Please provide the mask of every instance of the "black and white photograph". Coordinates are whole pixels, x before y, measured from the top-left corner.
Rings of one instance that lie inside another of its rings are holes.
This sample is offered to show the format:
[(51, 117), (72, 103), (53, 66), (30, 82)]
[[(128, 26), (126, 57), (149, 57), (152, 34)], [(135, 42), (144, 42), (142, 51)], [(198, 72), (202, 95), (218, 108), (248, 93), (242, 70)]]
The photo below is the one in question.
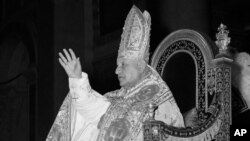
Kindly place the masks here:
[(221, 141), (248, 140), (250, 132), (250, 7), (248, 0), (0, 0), (0, 141), (7, 141)]

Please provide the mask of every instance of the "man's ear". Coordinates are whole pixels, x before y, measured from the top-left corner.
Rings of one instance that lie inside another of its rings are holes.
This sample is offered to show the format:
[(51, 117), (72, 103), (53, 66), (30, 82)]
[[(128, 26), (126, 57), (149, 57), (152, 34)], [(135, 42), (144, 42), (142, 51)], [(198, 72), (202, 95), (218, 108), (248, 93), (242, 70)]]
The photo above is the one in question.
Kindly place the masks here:
[(141, 59), (137, 61), (137, 65), (140, 73), (141, 72), (142, 73), (146, 67), (146, 62), (143, 60)]

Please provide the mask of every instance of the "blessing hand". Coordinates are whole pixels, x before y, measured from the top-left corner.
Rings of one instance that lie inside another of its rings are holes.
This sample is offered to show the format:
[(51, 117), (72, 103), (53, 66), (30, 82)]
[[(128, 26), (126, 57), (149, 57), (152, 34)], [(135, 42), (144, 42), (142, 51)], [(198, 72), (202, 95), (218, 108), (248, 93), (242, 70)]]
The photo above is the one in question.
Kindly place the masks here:
[(73, 78), (81, 78), (81, 75), (82, 71), (80, 62), (79, 57), (76, 57), (75, 54), (72, 49), (69, 49), (69, 53), (66, 49), (63, 49), (64, 55), (60, 52), (59, 53), (59, 62), (66, 72), (68, 76), (68, 77)]

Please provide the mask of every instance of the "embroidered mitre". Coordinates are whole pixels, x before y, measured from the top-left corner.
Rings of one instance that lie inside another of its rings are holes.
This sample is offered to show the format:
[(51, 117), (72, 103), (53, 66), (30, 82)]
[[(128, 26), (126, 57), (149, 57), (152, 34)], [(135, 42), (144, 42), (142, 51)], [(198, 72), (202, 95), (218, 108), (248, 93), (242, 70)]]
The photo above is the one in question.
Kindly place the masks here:
[(123, 32), (121, 36), (121, 40), (118, 53), (118, 58), (135, 59), (147, 59), (144, 57), (147, 57), (149, 49), (149, 43), (150, 29), (151, 21), (150, 14), (146, 11), (142, 12), (135, 6), (133, 6), (126, 18), (124, 27), (123, 28)]

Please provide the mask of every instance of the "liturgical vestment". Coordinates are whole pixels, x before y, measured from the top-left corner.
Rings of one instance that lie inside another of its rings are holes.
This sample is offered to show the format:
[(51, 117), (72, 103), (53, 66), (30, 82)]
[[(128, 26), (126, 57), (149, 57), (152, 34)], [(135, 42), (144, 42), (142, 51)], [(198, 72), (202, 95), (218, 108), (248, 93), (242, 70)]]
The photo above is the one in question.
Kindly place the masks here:
[(143, 134), (142, 130), (143, 122), (149, 119), (148, 108), (149, 103), (153, 103), (159, 107), (155, 112), (155, 119), (160, 120), (171, 126), (180, 127), (184, 127), (183, 118), (172, 94), (170, 90), (166, 84), (155, 70), (149, 66), (150, 72), (145, 79), (135, 86), (127, 90), (123, 88), (102, 95), (93, 90), (89, 83), (87, 73), (82, 73), (82, 79), (69, 78), (69, 85), (70, 91), (63, 103), (48, 135), (47, 141), (143, 141)]

